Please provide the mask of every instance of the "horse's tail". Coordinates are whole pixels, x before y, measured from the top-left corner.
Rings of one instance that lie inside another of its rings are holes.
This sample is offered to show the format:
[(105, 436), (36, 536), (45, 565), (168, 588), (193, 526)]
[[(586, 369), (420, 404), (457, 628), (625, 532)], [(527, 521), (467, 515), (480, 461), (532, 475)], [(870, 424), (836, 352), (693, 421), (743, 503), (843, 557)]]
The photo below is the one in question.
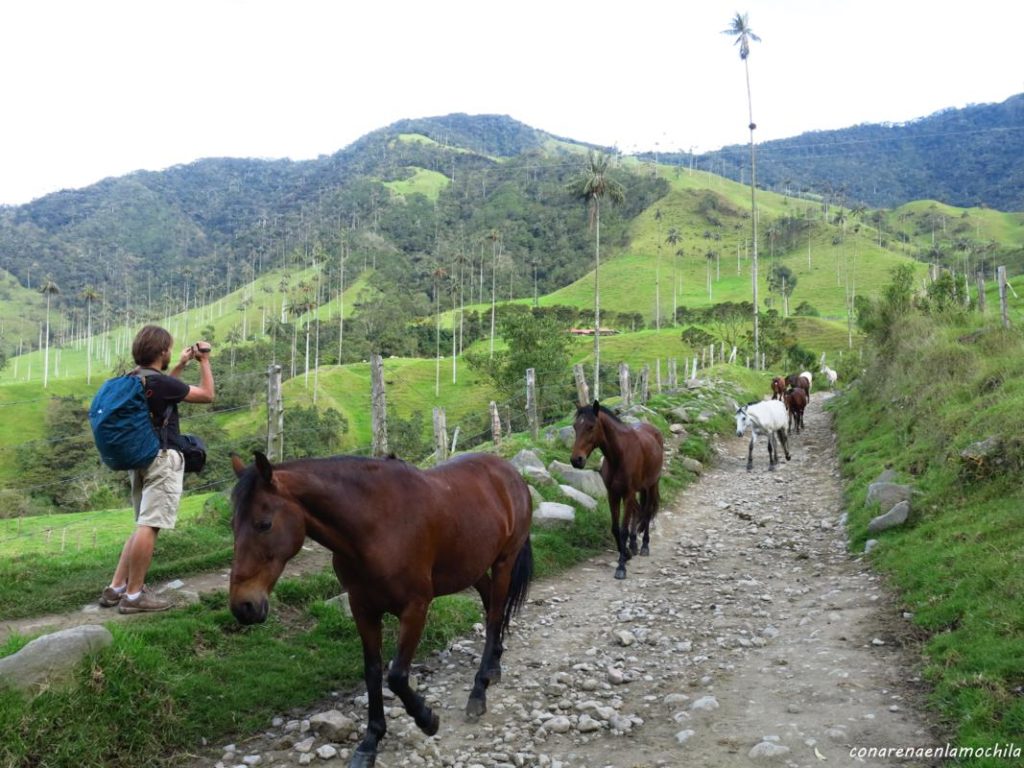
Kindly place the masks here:
[(650, 525), (660, 508), (660, 495), (659, 484), (657, 482), (649, 488), (640, 492), (640, 513), (642, 526), (649, 529)]
[(502, 637), (509, 625), (513, 616), (520, 611), (526, 600), (530, 583), (533, 573), (533, 558), (531, 541), (528, 535), (526, 540), (518, 554), (512, 570), (509, 586), (505, 601), (501, 631)]

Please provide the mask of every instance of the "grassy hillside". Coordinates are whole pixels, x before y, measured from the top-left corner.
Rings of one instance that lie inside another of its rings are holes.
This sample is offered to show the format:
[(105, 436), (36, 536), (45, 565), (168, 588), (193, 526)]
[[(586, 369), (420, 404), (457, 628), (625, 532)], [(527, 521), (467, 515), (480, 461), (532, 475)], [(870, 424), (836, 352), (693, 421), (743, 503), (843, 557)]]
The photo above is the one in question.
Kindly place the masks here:
[[(923, 639), (933, 705), (955, 728), (960, 745), (982, 747), (1014, 741), (1024, 729), (1024, 701), (1020, 696), (1024, 663), (1024, 606), (1018, 598), (1024, 588), (1024, 529), (1019, 514), (1024, 505), (1024, 455), (1020, 436), (1024, 430), (1024, 339), (1021, 333), (1019, 302), (1015, 302), (1016, 328), (1005, 332), (996, 318), (967, 317), (941, 320), (912, 316), (899, 324), (892, 347), (871, 365), (856, 387), (835, 404), (840, 451), (848, 487), (852, 550), (861, 552), (868, 537), (879, 540), (870, 557), (900, 592), (903, 607)], [(887, 468), (915, 489), (909, 523), (877, 535), (866, 532), (868, 521), (885, 510), (865, 505), (867, 486)], [(962, 455), (984, 440), (995, 446), (988, 454)], [(981, 759), (964, 765), (1001, 766), (1009, 763)]]

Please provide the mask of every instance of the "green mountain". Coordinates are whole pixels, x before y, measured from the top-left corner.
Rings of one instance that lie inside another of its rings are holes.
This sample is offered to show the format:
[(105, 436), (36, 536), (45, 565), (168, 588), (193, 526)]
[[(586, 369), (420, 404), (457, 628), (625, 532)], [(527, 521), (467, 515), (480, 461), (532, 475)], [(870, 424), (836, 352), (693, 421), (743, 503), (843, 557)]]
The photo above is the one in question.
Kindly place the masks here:
[[(808, 132), (791, 138), (758, 144), (756, 157), (758, 185), (780, 191), (794, 191), (836, 201), (858, 201), (872, 207), (895, 207), (914, 200), (932, 199), (960, 207), (986, 206), (1004, 211), (1024, 211), (1024, 94), (1018, 94), (998, 104), (971, 105), (961, 109), (946, 109), (906, 123), (863, 124), (839, 130)], [(733, 145), (692, 159), (696, 168), (709, 168), (732, 179), (750, 178), (749, 145)], [(689, 166), (691, 157), (679, 154), (661, 159)]]

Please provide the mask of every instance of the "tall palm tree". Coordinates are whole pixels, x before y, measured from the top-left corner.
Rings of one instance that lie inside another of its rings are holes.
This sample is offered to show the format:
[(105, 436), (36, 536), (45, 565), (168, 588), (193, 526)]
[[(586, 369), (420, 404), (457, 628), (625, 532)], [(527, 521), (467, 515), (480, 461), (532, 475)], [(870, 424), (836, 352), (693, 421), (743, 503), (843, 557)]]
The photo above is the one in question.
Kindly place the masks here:
[(436, 343), (435, 368), (435, 397), (439, 397), (440, 378), (440, 285), (448, 276), (448, 271), (439, 263), (431, 272), (431, 276), (433, 281), (436, 323), (435, 339)]
[(50, 323), (50, 315), (51, 299), (53, 295), (61, 293), (59, 287), (53, 279), (51, 275), (47, 274), (42, 283), (38, 291), (46, 296), (46, 312), (44, 342), (45, 344), (44, 367), (43, 386), (47, 388), (48, 378)]
[(588, 157), (588, 163), (582, 174), (567, 186), (569, 191), (578, 198), (585, 200), (588, 206), (591, 226), (595, 229), (594, 354), (594, 398), (599, 399), (600, 349), (600, 284), (599, 279), (600, 257), (600, 204), (602, 199), (606, 197), (613, 203), (621, 202), (626, 198), (623, 186), (608, 174), (611, 160), (609, 156), (591, 151)]
[(730, 27), (722, 32), (736, 38), (734, 44), (739, 46), (740, 57), (744, 64), (746, 79), (750, 140), (751, 175), (752, 239), (753, 244), (752, 263), (753, 330), (755, 369), (759, 369), (758, 286), (758, 251), (756, 193), (756, 162), (754, 136), (756, 125), (753, 120), (748, 58), (751, 42), (759, 42), (760, 38), (751, 30), (748, 19), (748, 15), (737, 12), (731, 22)]
[(657, 230), (658, 234), (657, 238), (656, 277), (655, 313), (656, 329), (660, 331), (661, 319), (660, 294), (660, 270), (661, 240), (661, 222), (663, 217), (660, 208), (657, 208), (654, 215), (657, 226)]
[(501, 237), (500, 232), (496, 229), (492, 229), (487, 237), (491, 240), (492, 246), (492, 277), (490, 331), (490, 340), (489, 357), (493, 358), (494, 351), (495, 329), (496, 303), (496, 276), (498, 264), (498, 259), (501, 249)]
[[(675, 326), (678, 304), (678, 284), (677, 270), (678, 258), (682, 256), (682, 248), (676, 248), (673, 259), (673, 300), (672, 323)], [(678, 227), (670, 227), (666, 239), (666, 243), (675, 248), (681, 240), (681, 235)]]
[(92, 285), (87, 285), (82, 290), (79, 295), (81, 299), (85, 301), (87, 310), (87, 384), (91, 384), (91, 371), (92, 345), (93, 341), (92, 336), (91, 310), (93, 302), (101, 297), (99, 293)]

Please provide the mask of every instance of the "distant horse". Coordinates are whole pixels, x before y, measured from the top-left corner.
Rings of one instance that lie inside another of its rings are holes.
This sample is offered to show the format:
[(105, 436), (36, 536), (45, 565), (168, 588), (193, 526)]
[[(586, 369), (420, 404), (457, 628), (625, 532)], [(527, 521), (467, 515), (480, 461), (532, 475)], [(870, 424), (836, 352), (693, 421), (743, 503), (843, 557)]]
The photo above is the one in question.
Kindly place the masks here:
[(467, 719), (474, 720), (486, 711), (486, 690), (490, 682), (500, 680), (504, 632), (524, 602), (532, 572), (530, 534), (532, 503), (527, 485), (513, 465), (491, 454), (466, 454), (424, 472), (399, 460), (344, 457), (294, 460), (275, 465), (257, 451), (254, 466), (246, 468), (236, 455), (231, 459), (238, 481), (232, 493), (234, 545), (229, 598), (231, 611), (243, 625), (265, 621), (268, 613), (268, 597), (288, 560), (298, 552), (307, 535), (334, 552), (333, 569), (345, 589), (363, 648), (364, 676), (369, 698), (367, 732), (348, 765), (352, 768), (369, 768), (375, 764), (378, 745), (386, 732), (382, 690), (382, 614), (389, 613), (399, 617), (397, 652), (387, 671), (387, 682), (424, 734), (436, 734), (440, 720), (409, 685), (409, 670), (433, 598), (475, 586), (486, 611), (486, 633), (481, 661), (466, 708)]
[(748, 427), (752, 430), (748, 451), (747, 471), (751, 471), (753, 467), (753, 450), (758, 434), (763, 434), (767, 437), (769, 458), (769, 470), (774, 470), (778, 460), (778, 453), (775, 443), (776, 435), (782, 445), (787, 462), (791, 458), (786, 434), (787, 420), (787, 412), (784, 404), (777, 400), (757, 402), (738, 408), (736, 412), (736, 437), (742, 437)]
[(787, 386), (786, 379), (782, 377), (776, 377), (771, 380), (772, 400), (780, 400), (784, 398)]
[(830, 391), (833, 390), (838, 377), (837, 372), (826, 365), (821, 366), (820, 372), (825, 375), (828, 382)]
[(810, 396), (810, 391), (812, 380), (811, 374), (805, 370), (804, 372), (797, 374), (796, 373), (788, 375), (785, 379), (787, 387), (792, 388), (798, 387), (804, 389)]
[[(595, 400), (592, 405), (578, 407), (574, 423), (575, 440), (571, 456), (572, 467), (583, 468), (591, 452), (599, 447), (604, 457), (600, 472), (608, 493), (612, 520), (611, 531), (620, 554), (615, 579), (626, 578), (625, 562), (637, 551), (637, 532), (644, 534), (639, 555), (649, 555), (650, 526), (658, 510), (660, 500), (659, 481), (663, 463), (664, 442), (661, 433), (650, 424), (627, 425)], [(620, 505), (624, 502), (625, 508), (622, 527), (620, 528)]]
[(804, 411), (808, 402), (808, 397), (806, 391), (799, 387), (788, 389), (785, 396), (785, 403), (788, 414), (788, 430), (791, 435), (795, 424), (797, 434), (803, 430)]

